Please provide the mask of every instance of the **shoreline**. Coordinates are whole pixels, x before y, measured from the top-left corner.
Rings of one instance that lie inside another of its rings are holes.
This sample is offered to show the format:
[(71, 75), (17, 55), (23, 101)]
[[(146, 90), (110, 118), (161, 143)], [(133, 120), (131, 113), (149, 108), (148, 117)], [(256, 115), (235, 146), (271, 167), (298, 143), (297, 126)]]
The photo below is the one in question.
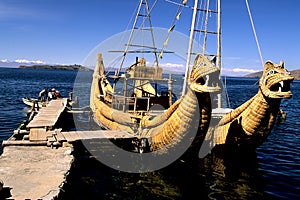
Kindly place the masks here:
[(29, 66), (21, 65), (17, 68), (26, 69), (43, 69), (60, 70), (74, 70), (89, 71), (93, 71), (93, 69), (79, 65), (75, 65), (77, 64), (73, 65), (33, 65)]

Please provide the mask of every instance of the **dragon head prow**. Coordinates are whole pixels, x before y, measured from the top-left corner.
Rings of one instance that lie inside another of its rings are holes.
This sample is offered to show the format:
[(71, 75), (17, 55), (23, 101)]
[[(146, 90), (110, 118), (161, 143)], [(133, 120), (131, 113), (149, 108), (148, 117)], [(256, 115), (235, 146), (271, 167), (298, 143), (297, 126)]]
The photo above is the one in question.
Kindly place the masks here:
[(206, 56), (202, 54), (198, 54), (195, 59), (193, 67), (191, 71), (190, 79), (189, 84), (192, 90), (196, 91), (197, 92), (209, 92), (211, 93), (220, 92), (221, 90), (220, 71), (216, 66), (215, 63), (215, 59), (209, 60), (210, 59)]
[(281, 60), (280, 64), (274, 63), (270, 62), (272, 61), (267, 61), (265, 64), (263, 73), (260, 79), (259, 83), (259, 87), (263, 94), (265, 96), (269, 98), (290, 98), (292, 97), (292, 93), (290, 89), (290, 84), (294, 79), (294, 78), (284, 67), (284, 62), (282, 61)]

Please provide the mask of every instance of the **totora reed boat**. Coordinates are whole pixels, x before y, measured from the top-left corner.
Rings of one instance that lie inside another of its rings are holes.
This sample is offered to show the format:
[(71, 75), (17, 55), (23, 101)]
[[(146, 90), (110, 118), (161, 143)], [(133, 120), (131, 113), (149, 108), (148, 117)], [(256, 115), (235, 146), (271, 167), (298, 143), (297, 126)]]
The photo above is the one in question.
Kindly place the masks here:
[[(193, 12), (188, 45), (186, 53), (186, 63), (181, 95), (178, 100), (173, 93), (173, 85), (174, 81), (171, 74), (167, 75), (159, 63), (163, 53), (173, 53), (164, 49), (169, 41), (169, 36), (175, 28), (175, 22), (168, 31), (168, 36), (161, 50), (156, 48), (150, 16), (154, 6), (149, 10), (148, 0), (141, 0), (139, 5), (134, 24), (124, 51), (120, 51), (122, 58), (121, 64), (114, 74), (108, 73), (103, 61), (102, 54), (98, 53), (98, 60), (94, 71), (90, 99), (90, 106), (93, 112), (95, 121), (104, 129), (125, 131), (136, 138), (135, 143), (137, 152), (155, 152), (159, 154), (169, 153), (175, 149), (190, 153), (201, 158), (207, 155), (216, 146), (227, 145), (235, 149), (249, 149), (254, 150), (263, 143), (273, 128), (280, 106), (280, 99), (291, 97), (290, 84), (293, 78), (284, 67), (284, 63), (277, 64), (270, 61), (264, 63), (261, 57), (264, 68), (264, 72), (259, 82), (259, 93), (236, 109), (231, 109), (226, 105), (225, 94), (220, 74), (221, 68), (221, 28), (220, 24), (221, 12), (220, 0), (198, 4), (198, 0), (194, 0), (194, 6), (188, 6), (186, 0), (179, 3), (167, 1), (178, 6), (174, 21), (178, 20), (184, 8), (192, 8)], [(149, 30), (153, 46), (132, 44), (135, 30)], [(124, 68), (125, 58), (129, 53), (153, 53), (155, 58), (153, 66), (149, 66), (145, 58), (136, 58), (133, 63)], [(195, 48), (194, 41), (196, 34), (202, 35), (203, 40), (200, 51)], [(215, 54), (207, 53), (208, 37), (216, 39), (211, 46), (215, 46)], [(143, 16), (142, 26), (148, 21), (149, 27), (137, 27), (137, 20)], [(166, 91), (158, 91), (158, 84), (165, 84)], [(117, 86), (122, 83), (122, 94), (116, 92)], [(208, 23), (208, 19), (215, 21), (214, 26)], [(251, 18), (251, 14), (247, 0), (245, 1)], [(146, 13), (140, 13), (144, 5)], [(211, 4), (218, 10), (210, 9)], [(208, 30), (215, 26), (216, 31)], [(139, 47), (133, 51), (131, 47)]]
[(263, 69), (263, 73), (258, 82), (258, 92), (251, 98), (234, 109), (228, 110), (230, 112), (221, 112), (222, 114), (218, 120), (214, 121), (213, 126), (210, 126), (205, 139), (203, 143), (204, 155), (208, 153), (204, 150), (220, 149), (224, 152), (228, 152), (229, 154), (240, 153), (242, 154), (255, 152), (257, 147), (259, 147), (267, 138), (271, 132), (276, 122), (277, 117), (280, 112), (281, 99), (288, 99), (292, 97), (292, 93), (290, 89), (290, 85), (294, 78), (291, 74), (285, 67), (283, 60), (278, 64), (269, 60), (264, 62), (257, 37), (248, 0), (245, 1), (257, 45)]
[[(167, 77), (159, 63), (163, 53), (173, 53), (166, 50), (160, 50), (156, 48), (152, 32), (152, 27), (150, 17), (151, 10), (147, 0), (141, 0), (139, 5), (134, 24), (129, 37), (125, 50), (121, 52), (123, 56), (121, 65), (114, 74), (108, 72), (104, 63), (102, 53), (99, 53), (97, 63), (94, 71), (90, 99), (90, 106), (93, 112), (94, 119), (103, 129), (125, 131), (136, 138), (136, 150), (139, 152), (155, 152), (159, 154), (169, 153), (173, 149), (182, 149), (182, 154), (187, 149), (194, 149), (197, 155), (209, 125), (213, 106), (212, 102), (217, 98), (217, 94), (221, 92), (222, 86), (220, 79), (220, 47), (215, 55), (211, 55), (205, 54), (205, 45), (203, 48), (203, 53), (194, 53), (197, 51), (193, 47), (195, 28), (195, 23), (192, 23), (191, 28), (186, 61), (185, 73), (181, 96), (177, 99), (172, 90), (174, 81), (171, 74)], [(154, 54), (155, 61), (153, 66), (149, 66), (144, 57), (138, 58), (130, 65), (124, 68), (123, 65), (126, 55), (130, 53), (145, 53), (145, 52)], [(145, 46), (132, 44), (133, 36), (136, 30), (146, 30), (150, 31), (152, 46)], [(137, 27), (137, 20), (143, 16), (143, 26), (147, 20), (150, 27)], [(177, 6), (179, 6), (177, 17), (181, 14), (182, 10), (186, 5), (185, 0)], [(199, 10), (197, 4), (193, 9), (193, 21)], [(117, 84), (122, 84), (121, 95), (116, 92)], [(158, 85), (164, 85), (165, 91), (158, 91)], [(168, 31), (168, 33), (172, 32), (175, 26), (173, 23), (172, 26)], [(220, 16), (220, 11), (213, 12), (216, 16)], [(147, 13), (140, 13), (143, 6)], [(137, 47), (140, 49), (134, 50), (128, 49), (131, 47)], [(207, 14), (211, 11), (203, 11), (203, 14)], [(218, 38), (221, 34), (217, 34)]]

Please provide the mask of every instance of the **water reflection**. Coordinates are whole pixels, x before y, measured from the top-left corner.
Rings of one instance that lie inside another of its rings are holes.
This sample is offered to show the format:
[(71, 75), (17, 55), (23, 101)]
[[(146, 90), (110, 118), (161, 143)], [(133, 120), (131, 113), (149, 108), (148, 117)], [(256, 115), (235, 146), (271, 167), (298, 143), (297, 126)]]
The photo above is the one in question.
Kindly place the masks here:
[(67, 183), (63, 188), (65, 192), (60, 199), (84, 199), (88, 198), (109, 199), (275, 199), (264, 193), (265, 184), (262, 175), (260, 174), (257, 157), (255, 153), (249, 154), (236, 154), (223, 149), (216, 149), (213, 153), (202, 159), (194, 160), (188, 160), (180, 159), (165, 168), (153, 172), (143, 173), (128, 173), (115, 170), (108, 167), (100, 163), (89, 154), (80, 143), (76, 143), (75, 160)]
[[(88, 198), (99, 199), (276, 199), (265, 193), (265, 186), (264, 179), (260, 171), (257, 156), (255, 152), (237, 152), (224, 146), (220, 146), (214, 149), (213, 152), (202, 159), (191, 159), (185, 155), (170, 165), (162, 169), (153, 172), (143, 173), (128, 173), (112, 169), (96, 160), (85, 148), (81, 142), (76, 143), (74, 155), (75, 159), (67, 184), (63, 188), (65, 192), (60, 199), (84, 199)], [(88, 121), (80, 120), (84, 128), (84, 124), (89, 124), (89, 129), (93, 124)], [(95, 146), (94, 150), (100, 150), (99, 146)], [(79, 119), (86, 117), (78, 115)], [(97, 143), (97, 141), (89, 141), (92, 143)], [(97, 154), (93, 151), (93, 155)]]
[(210, 184), (210, 190), (209, 197), (213, 199), (225, 199), (234, 197), (238, 199), (259, 199), (264, 196), (263, 191), (264, 186), (263, 185), (262, 177), (258, 170), (258, 163), (257, 158), (255, 153), (243, 152), (237, 153), (229, 151), (222, 149), (216, 149), (213, 154), (206, 158), (204, 158), (210, 160), (210, 164), (207, 160), (203, 168), (211, 169), (211, 176), (209, 180)]

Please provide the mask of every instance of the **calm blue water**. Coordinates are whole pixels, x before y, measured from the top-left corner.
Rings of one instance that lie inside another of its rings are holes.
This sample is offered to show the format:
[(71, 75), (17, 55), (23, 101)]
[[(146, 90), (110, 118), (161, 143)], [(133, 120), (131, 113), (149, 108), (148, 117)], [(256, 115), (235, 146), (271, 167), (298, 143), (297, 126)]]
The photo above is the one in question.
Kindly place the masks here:
[[(110, 199), (191, 199), (191, 195), (196, 195), (198, 199), (300, 199), (300, 138), (299, 134), (300, 92), (300, 82), (295, 81), (292, 87), (293, 95), (292, 99), (282, 101), (281, 108), (287, 112), (287, 121), (276, 124), (271, 134), (265, 143), (257, 149), (257, 156), (235, 159), (225, 159), (221, 157), (212, 157), (199, 161), (196, 167), (185, 166), (183, 162), (176, 167), (171, 166), (156, 172), (141, 174), (133, 174), (117, 172), (104, 166), (96, 173), (89, 173), (90, 167), (77, 168), (86, 171), (78, 171), (78, 177), (72, 179), (78, 182), (78, 189), (65, 189), (71, 194), (72, 199), (82, 199), (88, 196)], [(0, 68), (0, 108), (1, 112), (0, 119), (0, 142), (8, 138), (24, 119), (27, 109), (22, 102), (21, 97), (37, 97), (39, 91), (45, 87), (58, 89), (63, 96), (67, 97), (74, 87), (74, 83), (77, 73), (73, 71), (62, 71)], [(231, 107), (234, 108), (255, 95), (258, 89), (257, 79), (228, 78), (226, 81)], [(89, 95), (88, 91), (91, 72), (85, 72), (77, 80), (75, 84), (76, 90), (74, 96), (79, 96), (80, 106), (88, 105)]]

